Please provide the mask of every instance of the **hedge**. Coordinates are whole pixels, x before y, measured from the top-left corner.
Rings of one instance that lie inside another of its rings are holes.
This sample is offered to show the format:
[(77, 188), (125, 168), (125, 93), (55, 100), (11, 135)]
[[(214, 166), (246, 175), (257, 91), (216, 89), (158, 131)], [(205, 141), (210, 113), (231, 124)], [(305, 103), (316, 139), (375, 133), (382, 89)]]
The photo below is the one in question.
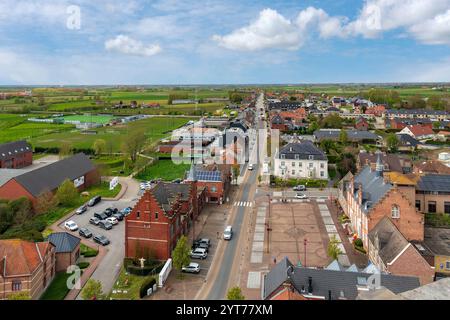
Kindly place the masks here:
[(146, 276), (150, 274), (152, 275), (156, 274), (160, 272), (164, 266), (165, 262), (163, 262), (155, 260), (147, 260), (144, 262), (144, 266), (143, 268), (141, 267), (139, 262), (134, 259), (130, 258), (124, 258), (124, 266), (127, 272), (134, 275), (142, 276)]
[(85, 269), (91, 264), (88, 262), (80, 262), (76, 265), (81, 269)]
[(324, 188), (326, 187), (328, 182), (327, 180), (309, 179), (289, 179), (284, 181), (283, 179), (277, 177), (271, 176), (270, 181), (272, 185), (273, 182), (277, 186), (283, 186), (285, 182), (286, 187), (293, 187), (299, 185), (304, 185), (307, 187)]
[[(58, 154), (60, 150), (60, 148), (58, 147), (41, 147), (37, 146), (34, 148), (34, 152), (37, 153), (41, 153)], [(94, 155), (95, 153), (95, 151), (93, 149), (89, 148), (72, 148), (71, 151), (75, 154), (79, 153), (83, 153), (89, 155)]]
[(141, 299), (146, 296), (147, 296), (147, 291), (148, 289), (153, 287), (156, 283), (155, 277), (154, 279), (153, 277), (147, 280), (141, 285), (140, 290), (140, 297)]

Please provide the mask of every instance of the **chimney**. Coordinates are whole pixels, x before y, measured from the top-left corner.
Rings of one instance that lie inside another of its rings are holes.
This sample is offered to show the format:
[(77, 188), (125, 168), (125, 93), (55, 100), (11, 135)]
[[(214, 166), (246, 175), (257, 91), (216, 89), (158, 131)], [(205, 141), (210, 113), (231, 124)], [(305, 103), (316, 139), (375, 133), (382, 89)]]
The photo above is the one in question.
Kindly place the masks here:
[(312, 277), (308, 277), (308, 294), (312, 294), (313, 290), (312, 283)]

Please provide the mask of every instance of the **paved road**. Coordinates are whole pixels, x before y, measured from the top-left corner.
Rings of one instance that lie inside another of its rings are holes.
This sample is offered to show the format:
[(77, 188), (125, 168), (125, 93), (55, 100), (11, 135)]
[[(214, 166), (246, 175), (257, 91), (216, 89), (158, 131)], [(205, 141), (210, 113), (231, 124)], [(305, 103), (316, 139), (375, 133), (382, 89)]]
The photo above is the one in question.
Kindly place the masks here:
[[(236, 215), (232, 224), (234, 236), (232, 240), (228, 242), (224, 250), (223, 258), (220, 269), (217, 273), (214, 280), (214, 285), (211, 289), (207, 297), (208, 300), (217, 300), (224, 299), (227, 293), (231, 272), (236, 254), (237, 247), (241, 238), (241, 228), (243, 221), (245, 212), (250, 209), (247, 207), (237, 207)], [(254, 163), (254, 170), (250, 171), (247, 177), (241, 185), (242, 191), (241, 199), (236, 199), (236, 201), (252, 201), (255, 199), (249, 199), (249, 194), (251, 189), (256, 183), (259, 170), (259, 158), (256, 165)], [(260, 95), (257, 106), (261, 104), (264, 98)], [(261, 121), (257, 121), (257, 127), (259, 128), (263, 127)]]

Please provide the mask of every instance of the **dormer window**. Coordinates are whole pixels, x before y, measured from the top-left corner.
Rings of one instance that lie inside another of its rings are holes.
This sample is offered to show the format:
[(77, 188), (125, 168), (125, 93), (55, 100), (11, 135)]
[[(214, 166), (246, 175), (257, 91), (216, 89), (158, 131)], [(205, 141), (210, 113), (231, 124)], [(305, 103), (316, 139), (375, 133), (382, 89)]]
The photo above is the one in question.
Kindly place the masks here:
[(395, 205), (393, 205), (391, 209), (391, 216), (393, 219), (397, 219), (400, 218), (400, 211), (399, 206)]
[(281, 159), (285, 159), (285, 154), (281, 154)]
[(309, 160), (314, 160), (314, 155), (309, 155)]
[(299, 154), (295, 154), (295, 160), (299, 160), (300, 157)]

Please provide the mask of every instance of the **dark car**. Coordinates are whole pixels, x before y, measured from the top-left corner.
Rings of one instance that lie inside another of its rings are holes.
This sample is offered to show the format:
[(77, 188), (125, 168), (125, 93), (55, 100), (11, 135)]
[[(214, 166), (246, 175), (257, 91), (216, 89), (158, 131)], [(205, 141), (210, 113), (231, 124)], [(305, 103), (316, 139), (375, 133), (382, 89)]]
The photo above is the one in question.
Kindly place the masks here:
[(92, 233), (89, 229), (85, 228), (80, 228), (79, 231), (79, 235), (83, 237), (88, 238), (92, 237)]
[(101, 220), (98, 218), (94, 216), (89, 219), (89, 223), (93, 224), (94, 225), (98, 225)]
[(105, 209), (104, 213), (109, 217), (110, 217), (114, 214), (118, 212), (118, 209), (116, 208), (108, 208), (106, 209)]
[(97, 196), (93, 197), (88, 203), (88, 206), (92, 207), (93, 206), (94, 206), (100, 202), (101, 200), (101, 196)]
[(76, 210), (76, 212), (74, 213), (78, 214), (78, 215), (83, 213), (87, 211), (87, 205), (84, 205), (80, 207)]
[(194, 244), (197, 247), (199, 247), (202, 243), (205, 248), (206, 245), (209, 249), (210, 243), (210, 239), (205, 238), (201, 238), (196, 240), (195, 239)]
[(93, 238), (93, 240), (97, 243), (101, 244), (101, 245), (105, 246), (109, 244), (110, 244), (110, 240), (104, 236), (102, 235), (95, 235)]
[(104, 213), (94, 213), (94, 217), (98, 218), (100, 220), (104, 220), (109, 217)]
[(105, 220), (101, 220), (98, 225), (101, 228), (107, 230), (111, 230), (113, 226), (112, 225), (111, 223)]
[(120, 212), (116, 212), (118, 213), (114, 213), (112, 216), (116, 218), (118, 221), (122, 221), (124, 218), (124, 214)]

